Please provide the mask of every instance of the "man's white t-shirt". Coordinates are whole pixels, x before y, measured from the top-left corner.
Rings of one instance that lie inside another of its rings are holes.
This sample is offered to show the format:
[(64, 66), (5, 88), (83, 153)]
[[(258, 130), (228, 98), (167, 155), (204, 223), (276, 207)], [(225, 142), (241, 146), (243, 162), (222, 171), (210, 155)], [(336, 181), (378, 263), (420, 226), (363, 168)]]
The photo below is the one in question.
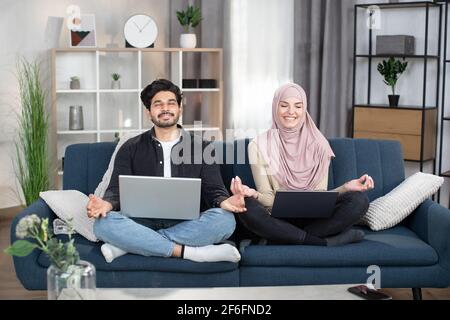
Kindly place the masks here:
[(171, 176), (171, 152), (173, 147), (179, 142), (180, 138), (179, 136), (177, 139), (172, 141), (166, 142), (162, 142), (158, 140), (159, 143), (163, 150), (164, 162), (164, 177), (170, 178)]

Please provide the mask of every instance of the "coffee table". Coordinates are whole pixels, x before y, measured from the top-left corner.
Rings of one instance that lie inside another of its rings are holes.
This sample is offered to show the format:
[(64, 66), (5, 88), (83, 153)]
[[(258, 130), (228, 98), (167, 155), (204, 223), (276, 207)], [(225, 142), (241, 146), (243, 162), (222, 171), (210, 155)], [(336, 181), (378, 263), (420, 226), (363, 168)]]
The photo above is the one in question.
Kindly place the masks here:
[(95, 295), (96, 299), (101, 300), (362, 300), (361, 298), (348, 292), (347, 289), (356, 285), (352, 284), (350, 285), (334, 285), (312, 286), (288, 286), (266, 287), (241, 287), (219, 288), (175, 288), (171, 289), (163, 288), (97, 288)]

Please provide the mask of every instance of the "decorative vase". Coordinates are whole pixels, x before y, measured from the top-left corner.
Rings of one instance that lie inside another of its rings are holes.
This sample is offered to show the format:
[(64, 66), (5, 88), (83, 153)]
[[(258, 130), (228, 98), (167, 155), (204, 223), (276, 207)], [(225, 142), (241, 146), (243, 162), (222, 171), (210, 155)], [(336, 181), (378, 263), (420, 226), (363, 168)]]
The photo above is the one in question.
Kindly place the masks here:
[(96, 286), (96, 271), (95, 266), (88, 262), (87, 261), (79, 260), (76, 264), (69, 266), (65, 272), (61, 270), (52, 264), (47, 270), (47, 286), (48, 300), (91, 300), (96, 298), (95, 294)]
[(111, 88), (115, 90), (117, 90), (121, 89), (121, 87), (120, 80), (112, 80), (111, 84)]
[(181, 34), (180, 39), (180, 44), (181, 48), (195, 48), (197, 44), (197, 41), (196, 34), (188, 33), (190, 34)]
[(70, 81), (70, 89), (75, 90), (79, 90), (80, 88), (80, 81), (79, 79), (75, 79)]
[(390, 107), (398, 107), (400, 95), (388, 95), (389, 103)]
[(82, 106), (70, 106), (69, 123), (69, 130), (82, 130), (84, 129), (84, 125), (83, 112)]

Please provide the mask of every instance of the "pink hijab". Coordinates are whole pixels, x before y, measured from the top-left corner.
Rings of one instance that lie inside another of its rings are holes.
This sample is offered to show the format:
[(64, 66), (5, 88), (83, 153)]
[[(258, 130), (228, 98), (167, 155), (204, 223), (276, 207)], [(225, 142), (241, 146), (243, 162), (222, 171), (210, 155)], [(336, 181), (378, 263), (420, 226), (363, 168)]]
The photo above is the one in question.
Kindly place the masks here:
[[(301, 87), (296, 84), (286, 84), (279, 88), (275, 93), (272, 105), (272, 128), (255, 139), (259, 150), (269, 166), (269, 174), (274, 175), (277, 180), (282, 187), (288, 190), (312, 190), (316, 188), (324, 177), (330, 165), (331, 158), (335, 156), (327, 140), (315, 125), (307, 110), (307, 99), (305, 91)], [(290, 129), (283, 128), (276, 114), (280, 101), (291, 97), (296, 97), (303, 101), (304, 113), (303, 118), (297, 127)]]

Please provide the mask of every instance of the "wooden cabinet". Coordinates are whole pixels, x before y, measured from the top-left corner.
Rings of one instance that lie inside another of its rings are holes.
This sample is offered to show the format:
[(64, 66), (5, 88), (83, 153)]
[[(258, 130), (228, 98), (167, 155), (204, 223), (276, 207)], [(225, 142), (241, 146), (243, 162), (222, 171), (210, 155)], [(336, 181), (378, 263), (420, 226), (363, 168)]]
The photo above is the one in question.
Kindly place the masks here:
[(354, 138), (382, 139), (387, 140), (396, 140), (401, 142), (405, 160), (412, 161), (421, 161), (421, 149), (423, 141), (423, 160), (426, 161), (435, 159), (436, 150), (437, 116), (437, 108), (428, 108), (424, 110), (416, 108), (391, 108), (379, 106), (360, 106), (354, 107), (354, 130), (353, 134)]

